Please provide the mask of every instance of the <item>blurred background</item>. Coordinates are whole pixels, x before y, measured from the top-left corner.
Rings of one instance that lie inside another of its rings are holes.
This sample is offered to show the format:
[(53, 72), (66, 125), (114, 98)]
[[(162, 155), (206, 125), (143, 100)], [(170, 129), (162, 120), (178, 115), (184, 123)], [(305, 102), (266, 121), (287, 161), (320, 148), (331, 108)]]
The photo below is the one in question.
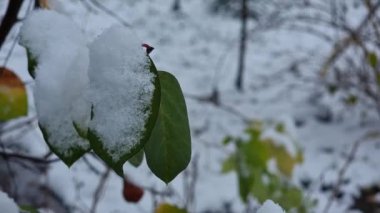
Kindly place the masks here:
[[(370, 213), (380, 212), (380, 27), (380, 0), (123, 0), (0, 0), (0, 104), (0, 188), (8, 193), (19, 205), (32, 207), (44, 212), (153, 212), (159, 204), (166, 203), (190, 212), (254, 212), (265, 199), (272, 199), (289, 212), (361, 212)], [(92, 154), (87, 154), (69, 169), (49, 151), (39, 130), (32, 96), (34, 83), (28, 72), (26, 50), (18, 44), (20, 26), (29, 13), (39, 7), (51, 9), (70, 17), (80, 26), (90, 42), (106, 29), (114, 24), (121, 24), (133, 28), (141, 41), (156, 48), (150, 55), (158, 68), (174, 74), (179, 80), (186, 99), (192, 137), (192, 159), (187, 169), (167, 185), (153, 175), (144, 162), (138, 169), (126, 163), (123, 170), (145, 194), (138, 203), (127, 202), (123, 197), (123, 181)], [(10, 112), (7, 104), (10, 96), (25, 97), (11, 107), (15, 108), (27, 101), (27, 115), (9, 120)], [(18, 90), (26, 87), (26, 95)]]

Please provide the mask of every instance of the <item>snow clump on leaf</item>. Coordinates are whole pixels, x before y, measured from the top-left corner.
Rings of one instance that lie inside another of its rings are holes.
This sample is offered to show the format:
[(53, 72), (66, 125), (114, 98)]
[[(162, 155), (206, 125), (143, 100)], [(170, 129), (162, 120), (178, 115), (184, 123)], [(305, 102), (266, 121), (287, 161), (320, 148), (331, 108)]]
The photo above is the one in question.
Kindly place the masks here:
[(78, 26), (69, 18), (54, 11), (44, 10), (37, 10), (30, 14), (24, 23), (21, 29), (21, 39), (20, 43), (28, 49), (33, 56), (37, 59), (38, 63), (36, 70), (35, 86), (34, 93), (38, 118), (46, 139), (48, 143), (59, 156), (64, 157), (70, 157), (75, 150), (84, 150), (89, 149), (89, 143), (84, 139), (79, 136), (73, 124), (82, 129), (87, 129), (87, 125), (89, 118), (90, 108), (88, 103), (84, 97), (88, 82), (89, 51), (86, 45), (86, 39)]
[(112, 159), (112, 160), (117, 161), (124, 156), (140, 145), (142, 139), (145, 133), (145, 126), (149, 118), (152, 109), (151, 104), (155, 87), (154, 80), (157, 76), (150, 71), (151, 62), (141, 45), (142, 44), (133, 33), (131, 29), (116, 25), (108, 29), (97, 38), (90, 46), (90, 67), (89, 71), (90, 85), (90, 96), (94, 116), (90, 122), (90, 129), (99, 139), (103, 148)]
[(258, 213), (285, 213), (285, 212), (279, 205), (275, 203), (271, 200), (266, 200), (262, 206), (261, 206), (257, 212)]

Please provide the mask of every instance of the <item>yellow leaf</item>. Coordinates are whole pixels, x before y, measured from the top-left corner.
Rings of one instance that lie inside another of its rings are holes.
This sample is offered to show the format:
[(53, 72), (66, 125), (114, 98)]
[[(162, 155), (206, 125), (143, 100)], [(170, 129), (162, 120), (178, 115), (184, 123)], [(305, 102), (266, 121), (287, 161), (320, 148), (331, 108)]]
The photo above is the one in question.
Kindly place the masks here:
[(179, 208), (173, 205), (165, 203), (160, 204), (157, 208), (156, 207), (155, 213), (187, 213), (187, 211), (185, 209)]
[(38, 0), (39, 4), (40, 4), (41, 8), (47, 9), (51, 9), (49, 7), (49, 0)]
[(301, 152), (297, 152), (297, 156), (294, 157), (289, 154), (284, 146), (280, 146), (275, 144), (273, 141), (269, 140), (265, 140), (265, 143), (267, 143), (269, 149), (272, 155), (276, 161), (278, 169), (282, 174), (288, 177), (292, 176), (293, 169), (296, 164), (303, 161), (303, 157)]
[(27, 96), (25, 87), (21, 80), (10, 70), (4, 67), (0, 67), (0, 122), (5, 121), (16, 118), (22, 116), (27, 116)]

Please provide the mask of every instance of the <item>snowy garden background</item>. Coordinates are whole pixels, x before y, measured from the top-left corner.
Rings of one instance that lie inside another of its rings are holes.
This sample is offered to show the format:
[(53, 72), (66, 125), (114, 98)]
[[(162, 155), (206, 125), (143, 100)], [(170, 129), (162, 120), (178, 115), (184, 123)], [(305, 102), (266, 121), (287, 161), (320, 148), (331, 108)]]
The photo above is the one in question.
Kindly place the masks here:
[[(88, 153), (69, 168), (49, 151), (39, 128), (33, 96), (35, 84), (28, 71), (28, 62), (25, 48), (20, 45), (20, 30), (25, 19), (33, 12), (35, 1), (24, 0), (18, 15), (20, 21), (14, 25), (0, 49), (0, 65), (15, 72), (26, 86), (28, 95), (28, 116), (0, 123), (0, 187), (21, 206), (28, 206), (46, 212), (158, 212), (164, 203), (192, 212), (256, 212), (266, 199), (273, 200), (289, 212), (380, 212), (380, 66), (377, 61), (380, 50), (380, 3), (375, 0), (244, 0), (240, 1), (216, 0), (205, 1), (199, 0), (57, 0), (37, 1), (47, 7), (73, 20), (82, 32), (88, 45), (114, 24), (133, 30), (141, 42), (153, 46), (154, 50), (149, 54), (156, 66), (171, 73), (178, 79), (185, 97), (190, 125), (192, 144), (191, 160), (186, 169), (167, 185), (151, 173), (145, 159), (137, 169), (127, 162), (122, 169), (132, 182), (144, 191), (144, 196), (137, 203), (127, 202), (123, 196), (123, 180), (92, 153)], [(241, 156), (257, 163), (245, 174), (244, 164)], [(4, 18), (9, 1), (0, 1), (0, 19)], [(238, 83), (238, 71), (242, 71), (242, 82)], [(47, 25), (54, 22), (45, 19)], [(62, 27), (62, 34), (67, 33)]]

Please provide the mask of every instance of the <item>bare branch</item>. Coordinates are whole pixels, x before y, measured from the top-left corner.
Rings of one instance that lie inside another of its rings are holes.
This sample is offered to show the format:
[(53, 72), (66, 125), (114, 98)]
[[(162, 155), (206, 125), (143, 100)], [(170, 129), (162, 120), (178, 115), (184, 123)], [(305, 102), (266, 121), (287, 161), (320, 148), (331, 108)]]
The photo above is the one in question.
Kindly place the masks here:
[(10, 0), (8, 5), (6, 13), (1, 23), (0, 28), (0, 51), (6, 39), (14, 24), (17, 23), (18, 19), (17, 16), (22, 4), (23, 0)]
[(346, 160), (341, 168), (338, 172), (338, 176), (337, 181), (330, 196), (326, 205), (323, 212), (328, 213), (328, 212), (332, 205), (335, 200), (336, 197), (339, 192), (340, 188), (344, 181), (344, 176), (346, 173), (349, 167), (352, 163), (355, 158), (355, 156), (357, 153), (360, 145), (369, 139), (380, 136), (380, 132), (376, 131), (372, 131), (374, 132), (369, 132), (355, 142), (350, 151), (348, 155)]
[(110, 16), (119, 22), (124, 26), (127, 27), (131, 27), (131, 25), (120, 17), (120, 16), (100, 3), (96, 0), (89, 0), (93, 5)]
[(371, 8), (368, 12), (367, 16), (365, 17), (357, 28), (349, 33), (346, 37), (336, 42), (334, 50), (331, 53), (323, 65), (321, 70), (319, 72), (322, 77), (326, 76), (328, 70), (331, 66), (342, 54), (351, 44), (356, 43), (357, 43), (360, 38), (360, 34), (362, 31), (373, 18), (376, 14), (376, 12), (380, 7), (380, 0), (378, 3)]
[(61, 160), (57, 158), (49, 160), (48, 159), (31, 156), (18, 153), (14, 153), (5, 151), (0, 151), (0, 156), (4, 157), (5, 158), (16, 158), (24, 160), (31, 161), (35, 163), (49, 164), (51, 163), (60, 162)]
[(98, 187), (97, 188), (94, 194), (94, 196), (91, 208), (90, 213), (95, 213), (96, 211), (97, 206), (104, 190), (105, 184), (109, 176), (111, 170), (108, 166), (106, 169), (106, 170), (101, 177), (99, 181)]

